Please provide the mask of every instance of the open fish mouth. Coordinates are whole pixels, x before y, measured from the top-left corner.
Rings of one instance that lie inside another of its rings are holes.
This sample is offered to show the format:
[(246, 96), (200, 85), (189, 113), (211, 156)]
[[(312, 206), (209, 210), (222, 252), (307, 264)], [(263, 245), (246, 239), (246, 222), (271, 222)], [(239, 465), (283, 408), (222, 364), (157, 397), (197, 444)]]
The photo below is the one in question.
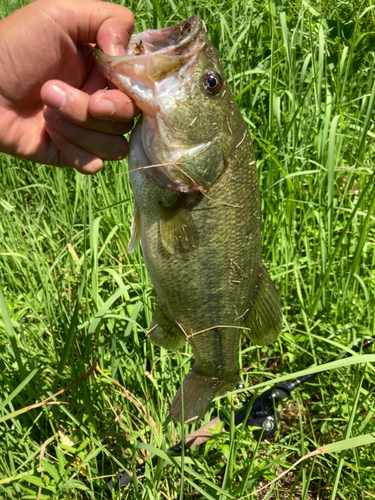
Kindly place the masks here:
[[(126, 55), (120, 56), (110, 56), (102, 52), (99, 47), (95, 47), (93, 54), (95, 61), (105, 76), (135, 100), (141, 110), (153, 117), (158, 110), (158, 106), (155, 101), (155, 93), (160, 93), (160, 87), (157, 83), (161, 83), (177, 72), (198, 55), (205, 45), (205, 27), (203, 21), (196, 15), (178, 24), (167, 28), (157, 30), (149, 29), (143, 32), (131, 36)], [(169, 82), (169, 89), (173, 83)]]
[(197, 15), (192, 17), (176, 25), (158, 30), (149, 29), (142, 33), (133, 35), (130, 40), (128, 48), (128, 52), (133, 56), (137, 56), (157, 53), (160, 55), (179, 56), (183, 59), (188, 58), (195, 49), (194, 44), (200, 31), (204, 25), (201, 19)]
[(178, 24), (159, 30), (148, 29), (144, 32), (132, 35), (127, 50), (127, 54), (122, 56), (111, 56), (104, 53), (96, 46), (93, 55), (102, 73), (120, 89), (132, 98), (143, 112), (143, 133), (138, 138), (142, 141), (149, 165), (160, 165), (160, 168), (147, 170), (146, 174), (154, 179), (159, 185), (182, 192), (201, 191), (207, 190), (206, 183), (188, 167), (194, 163), (194, 155), (203, 153), (210, 148), (210, 141), (203, 145), (200, 140), (196, 141), (186, 140), (183, 132), (182, 137), (177, 135), (164, 120), (163, 106), (174, 94), (179, 98), (188, 93), (194, 79), (197, 59), (207, 43), (205, 23), (196, 15)]

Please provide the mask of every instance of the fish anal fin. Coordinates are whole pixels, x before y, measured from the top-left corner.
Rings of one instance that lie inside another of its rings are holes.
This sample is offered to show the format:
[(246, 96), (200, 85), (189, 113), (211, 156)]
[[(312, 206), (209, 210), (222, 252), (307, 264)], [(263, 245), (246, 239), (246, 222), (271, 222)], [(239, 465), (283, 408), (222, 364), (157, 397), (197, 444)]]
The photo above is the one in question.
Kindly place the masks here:
[(182, 202), (180, 202), (170, 207), (160, 206), (161, 217), (160, 220), (160, 226), (161, 240), (166, 250), (171, 254), (182, 259), (187, 260), (195, 256), (197, 252), (199, 244), (199, 237), (197, 229), (191, 213)]
[(135, 203), (130, 233), (130, 237), (127, 248), (127, 252), (130, 254), (134, 251), (140, 240), (141, 236), (141, 219), (140, 212), (136, 204)]
[(282, 317), (281, 306), (276, 288), (263, 264), (261, 270), (262, 275), (257, 295), (253, 304), (251, 305), (250, 310), (245, 320), (244, 325), (250, 329), (246, 333), (255, 344), (262, 345), (266, 345), (272, 343), (277, 337), (280, 332), (282, 325)]
[(178, 326), (167, 314), (162, 305), (158, 304), (150, 328), (149, 337), (152, 343), (160, 347), (171, 350), (176, 350), (182, 347), (185, 343), (185, 338), (182, 331)]

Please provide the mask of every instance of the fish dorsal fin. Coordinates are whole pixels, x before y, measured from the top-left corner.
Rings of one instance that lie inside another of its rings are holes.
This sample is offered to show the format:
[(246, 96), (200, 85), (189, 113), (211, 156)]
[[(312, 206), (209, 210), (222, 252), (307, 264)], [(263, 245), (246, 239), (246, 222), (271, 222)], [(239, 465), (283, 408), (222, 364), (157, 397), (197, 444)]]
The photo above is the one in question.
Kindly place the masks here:
[(167, 314), (163, 307), (159, 303), (154, 314), (150, 329), (149, 337), (152, 343), (165, 349), (176, 350), (182, 347), (185, 343), (185, 338), (181, 330), (178, 326)]
[(166, 250), (171, 254), (186, 260), (190, 259), (195, 256), (198, 249), (199, 241), (198, 232), (190, 211), (185, 206), (181, 200), (178, 203), (170, 207), (161, 206), (160, 209), (161, 214), (160, 225), (161, 240)]
[(255, 300), (251, 306), (250, 311), (245, 321), (245, 326), (251, 330), (246, 332), (253, 342), (259, 345), (266, 345), (274, 341), (280, 332), (282, 325), (282, 317), (281, 306), (277, 291), (264, 265), (260, 267), (262, 275), (261, 280)]
[(127, 248), (127, 252), (130, 254), (134, 251), (140, 240), (141, 236), (141, 221), (140, 212), (136, 204), (135, 203), (134, 210), (130, 232), (130, 237), (129, 242)]

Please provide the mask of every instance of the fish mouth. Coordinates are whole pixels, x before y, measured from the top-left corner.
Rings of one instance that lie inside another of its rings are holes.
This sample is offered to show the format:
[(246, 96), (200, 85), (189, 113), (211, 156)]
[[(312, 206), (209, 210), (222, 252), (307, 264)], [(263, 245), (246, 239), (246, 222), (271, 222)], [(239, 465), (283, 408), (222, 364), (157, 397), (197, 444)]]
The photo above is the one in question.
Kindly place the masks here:
[(158, 30), (149, 29), (143, 32), (131, 36), (126, 55), (118, 56), (110, 56), (101, 51), (99, 47), (94, 48), (93, 57), (104, 75), (122, 90), (133, 98), (142, 111), (154, 117), (159, 108), (155, 100), (155, 86), (173, 75), (198, 55), (205, 45), (205, 26), (200, 17), (196, 15), (176, 25)]
[[(99, 47), (95, 47), (93, 54), (95, 61), (102, 73), (120, 89), (133, 99), (144, 114), (144, 134), (137, 136), (144, 148), (148, 163), (159, 167), (147, 170), (147, 175), (161, 186), (181, 192), (206, 191), (207, 187), (201, 179), (195, 179), (186, 162), (191, 162), (192, 153), (201, 151), (203, 145), (182, 143), (163, 121), (163, 113), (161, 101), (176, 92), (181, 95), (182, 86), (186, 89), (195, 72), (197, 58), (206, 45), (207, 41), (205, 25), (199, 16), (195, 15), (179, 24), (159, 30), (150, 29), (131, 36), (126, 55), (111, 56), (102, 52)], [(159, 138), (159, 144), (154, 147), (156, 141), (155, 137)], [(178, 166), (182, 161), (183, 167)]]
[(167, 55), (183, 55), (187, 52), (190, 52), (189, 46), (197, 37), (203, 26), (202, 20), (196, 15), (176, 25), (158, 30), (149, 29), (142, 33), (133, 35), (130, 40), (128, 50), (133, 56), (137, 56), (155, 53)]

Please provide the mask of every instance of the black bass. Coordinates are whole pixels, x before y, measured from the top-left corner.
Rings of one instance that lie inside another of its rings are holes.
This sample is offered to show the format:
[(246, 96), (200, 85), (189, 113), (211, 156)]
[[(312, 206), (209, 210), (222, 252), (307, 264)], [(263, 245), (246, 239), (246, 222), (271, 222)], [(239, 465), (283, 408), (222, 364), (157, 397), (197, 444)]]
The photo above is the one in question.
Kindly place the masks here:
[[(129, 164), (135, 207), (128, 250), (132, 252), (141, 239), (145, 263), (158, 297), (158, 303), (150, 331), (150, 338), (153, 343), (168, 349), (178, 349), (188, 341), (192, 347), (196, 362), (183, 382), (184, 420), (191, 421), (203, 417), (212, 398), (234, 388), (239, 379), (238, 346), (243, 325), (254, 343), (263, 345), (272, 342), (280, 331), (282, 319), (278, 295), (261, 259), (261, 224), (260, 197), (256, 167), (249, 134), (225, 77), (218, 52), (208, 40), (204, 24), (197, 15), (177, 25), (159, 30), (150, 30), (132, 36), (126, 56), (107, 56), (96, 47), (94, 54), (97, 64), (106, 77), (135, 100), (142, 111), (142, 116), (131, 134)], [(181, 419), (181, 387), (173, 402), (170, 412), (173, 419)]]

